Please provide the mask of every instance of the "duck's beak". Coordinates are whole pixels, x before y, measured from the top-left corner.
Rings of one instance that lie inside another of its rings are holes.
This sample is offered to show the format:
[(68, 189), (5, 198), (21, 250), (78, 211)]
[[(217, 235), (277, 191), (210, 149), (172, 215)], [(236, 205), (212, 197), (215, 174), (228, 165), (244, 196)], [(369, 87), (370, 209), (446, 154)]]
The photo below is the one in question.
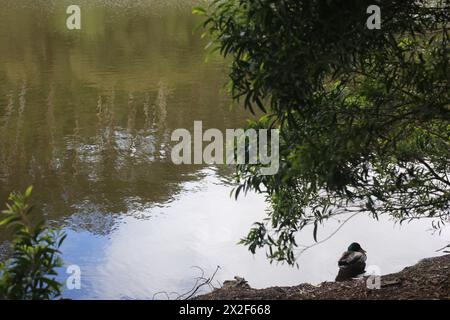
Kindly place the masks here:
[(363, 249), (361, 247), (360, 252), (362, 252), (364, 254), (368, 253)]

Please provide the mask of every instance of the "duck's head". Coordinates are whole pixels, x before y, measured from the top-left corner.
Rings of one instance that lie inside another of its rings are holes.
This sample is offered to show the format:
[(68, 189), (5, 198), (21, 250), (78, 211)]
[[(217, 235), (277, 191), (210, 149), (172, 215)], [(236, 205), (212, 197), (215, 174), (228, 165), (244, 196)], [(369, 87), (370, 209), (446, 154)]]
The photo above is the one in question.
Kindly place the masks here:
[(360, 252), (365, 254), (366, 252), (367, 251), (363, 250), (359, 243), (353, 242), (355, 243), (350, 244), (349, 248), (348, 246), (348, 251), (356, 252)]

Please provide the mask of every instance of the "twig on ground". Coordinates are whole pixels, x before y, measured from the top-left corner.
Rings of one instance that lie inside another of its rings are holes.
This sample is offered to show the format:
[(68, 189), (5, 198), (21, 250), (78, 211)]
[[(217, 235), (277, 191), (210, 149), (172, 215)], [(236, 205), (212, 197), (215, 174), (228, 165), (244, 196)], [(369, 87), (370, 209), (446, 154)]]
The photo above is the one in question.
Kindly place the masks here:
[[(193, 266), (193, 268), (200, 270), (201, 274), (200, 276), (195, 278), (195, 283), (193, 287), (188, 291), (184, 293), (180, 294), (177, 292), (172, 292), (168, 293), (167, 291), (162, 291), (156, 292), (153, 296), (153, 300), (159, 295), (165, 295), (166, 299), (171, 301), (171, 296), (175, 296), (174, 300), (187, 300), (193, 297), (198, 291), (201, 287), (208, 286), (212, 290), (218, 289), (212, 283), (216, 274), (220, 268), (220, 266), (217, 266), (213, 274), (209, 277), (205, 277), (205, 271), (201, 267), (197, 266)], [(217, 281), (217, 282), (220, 288), (220, 283)]]
[(179, 296), (176, 300), (187, 300), (194, 296), (201, 287), (206, 286), (210, 287), (211, 291), (212, 290), (216, 288), (212, 285), (212, 281), (213, 281), (215, 276), (220, 268), (220, 266), (217, 266), (215, 271), (214, 272), (210, 277), (206, 278), (204, 275), (204, 270), (199, 267), (195, 267), (202, 271), (202, 275), (196, 279), (196, 282), (192, 289), (185, 293)]
[(440, 251), (447, 252), (449, 251), (442, 251), (448, 248), (450, 248), (450, 244), (449, 244), (435, 251), (438, 252)]

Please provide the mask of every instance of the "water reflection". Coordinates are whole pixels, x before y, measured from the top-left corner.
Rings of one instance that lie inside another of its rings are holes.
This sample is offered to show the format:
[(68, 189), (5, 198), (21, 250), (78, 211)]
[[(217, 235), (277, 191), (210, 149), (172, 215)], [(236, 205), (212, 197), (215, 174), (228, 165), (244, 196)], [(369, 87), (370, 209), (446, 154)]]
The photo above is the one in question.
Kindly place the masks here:
[[(195, 120), (201, 119), (211, 127), (222, 128), (241, 126), (247, 115), (229, 111), (227, 99), (218, 91), (226, 80), (221, 72), (222, 63), (214, 62), (204, 64), (204, 43), (191, 31), (199, 20), (190, 14), (190, 7), (174, 0), (172, 6), (158, 2), (128, 5), (125, 10), (118, 10), (117, 6), (128, 2), (93, 2), (81, 4), (84, 24), (81, 32), (69, 32), (60, 21), (65, 21), (64, 2), (50, 2), (37, 7), (36, 2), (22, 0), (13, 5), (10, 1), (2, 1), (6, 9), (0, 15), (0, 162), (0, 201), (4, 202), (9, 191), (22, 189), (32, 183), (38, 192), (35, 199), (44, 214), (55, 220), (75, 214), (85, 217), (81, 212), (100, 212), (104, 215), (128, 213), (130, 204), (168, 203), (178, 191), (182, 182), (198, 179), (199, 166), (174, 166), (170, 160), (170, 134), (174, 129), (182, 127), (190, 128)], [(94, 221), (83, 224), (89, 231), (98, 232), (104, 224), (95, 225)]]
[[(260, 196), (251, 194), (237, 203), (228, 197), (229, 188), (221, 183), (218, 173), (211, 169), (205, 169), (203, 180), (185, 183), (176, 200), (163, 206), (140, 207), (135, 210), (149, 219), (140, 219), (133, 215), (122, 215), (116, 222), (114, 230), (106, 237), (85, 233), (68, 233), (72, 240), (66, 243), (64, 249), (69, 263), (82, 263), (84, 273), (81, 291), (67, 291), (66, 295), (73, 298), (136, 298), (151, 299), (156, 292), (167, 291), (172, 298), (191, 289), (199, 272), (191, 266), (201, 266), (209, 276), (220, 265), (216, 278), (220, 283), (237, 275), (244, 276), (252, 287), (284, 286), (308, 282), (317, 284), (323, 281), (333, 281), (337, 271), (337, 262), (343, 250), (353, 241), (363, 242), (368, 254), (368, 265), (377, 265), (383, 273), (396, 272), (409, 265), (416, 263), (420, 258), (437, 255), (434, 251), (450, 240), (449, 228), (439, 237), (427, 231), (427, 226), (421, 223), (407, 224), (400, 228), (384, 217), (377, 222), (366, 215), (359, 215), (348, 221), (339, 232), (329, 240), (302, 254), (299, 269), (269, 263), (262, 251), (255, 256), (250, 255), (246, 248), (236, 245), (237, 240), (244, 234), (255, 220), (263, 217), (265, 206)], [(327, 238), (341, 223), (332, 220), (324, 227), (319, 230), (319, 240)], [(297, 238), (299, 244), (311, 244), (312, 230), (307, 230)], [(79, 248), (86, 246), (90, 249), (80, 252)], [(167, 299), (163, 293), (155, 298)]]

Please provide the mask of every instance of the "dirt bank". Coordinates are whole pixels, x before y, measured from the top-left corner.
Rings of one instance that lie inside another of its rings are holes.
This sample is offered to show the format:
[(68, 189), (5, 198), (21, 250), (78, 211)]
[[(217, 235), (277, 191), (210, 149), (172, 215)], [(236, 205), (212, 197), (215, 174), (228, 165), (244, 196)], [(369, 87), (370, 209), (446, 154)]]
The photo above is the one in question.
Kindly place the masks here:
[(297, 286), (285, 287), (274, 287), (263, 289), (254, 289), (249, 287), (244, 280), (226, 282), (223, 288), (215, 290), (211, 293), (195, 297), (195, 299), (203, 300), (220, 300), (225, 299), (234, 300), (257, 299), (391, 299), (443, 299), (450, 300), (450, 254), (443, 256), (425, 259), (413, 266), (406, 268), (400, 272), (381, 276), (381, 289), (368, 289), (366, 283), (367, 277), (365, 278), (338, 283), (336, 282), (324, 282), (317, 286), (309, 284), (301, 284)]

